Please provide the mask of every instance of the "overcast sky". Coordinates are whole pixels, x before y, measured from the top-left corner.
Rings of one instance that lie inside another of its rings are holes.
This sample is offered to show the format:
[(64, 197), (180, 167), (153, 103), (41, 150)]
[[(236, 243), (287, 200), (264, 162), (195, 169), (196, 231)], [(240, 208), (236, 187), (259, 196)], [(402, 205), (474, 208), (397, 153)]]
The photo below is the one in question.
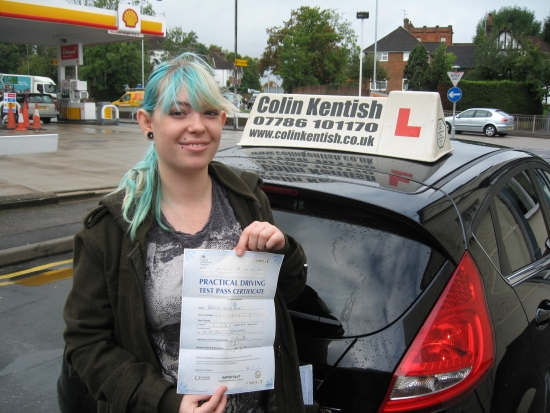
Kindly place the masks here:
[[(237, 50), (239, 54), (260, 58), (267, 43), (266, 29), (276, 26), (283, 26), (284, 22), (289, 20), (291, 11), (302, 6), (319, 7), (323, 9), (335, 9), (346, 20), (350, 21), (358, 39), (358, 44), (365, 48), (375, 42), (375, 23), (377, 22), (376, 36), (378, 40), (390, 33), (398, 27), (403, 25), (403, 20), (406, 16), (415, 27), (453, 26), (453, 43), (471, 43), (477, 23), (490, 11), (499, 9), (506, 6), (511, 7), (517, 4), (535, 13), (535, 18), (542, 23), (550, 14), (550, 0), (523, 0), (518, 2), (503, 0), (462, 0), (458, 1), (438, 0), (378, 0), (378, 17), (376, 18), (376, 0), (357, 1), (345, 0), (336, 1), (330, 0), (146, 0), (151, 3), (158, 17), (165, 17), (168, 29), (181, 26), (184, 32), (194, 31), (198, 36), (199, 41), (207, 46), (214, 44), (233, 52), (235, 48), (235, 5), (237, 1)], [(361, 21), (356, 18), (357, 11), (370, 11), (370, 18), (364, 21), (363, 37), (361, 41)], [(66, 0), (32, 0), (39, 3), (54, 5), (70, 5)]]
[[(504, 6), (513, 6), (517, 3), (498, 0), (466, 0), (456, 1), (434, 0), (394, 0), (378, 1), (378, 19), (375, 18), (376, 0), (360, 1), (342, 0), (338, 1), (318, 0), (238, 0), (237, 27), (237, 49), (239, 54), (260, 57), (267, 43), (266, 27), (282, 26), (284, 22), (289, 20), (291, 11), (301, 6), (320, 7), (324, 9), (336, 9), (346, 20), (350, 21), (361, 45), (361, 20), (356, 19), (356, 11), (370, 11), (370, 19), (364, 21), (363, 38), (362, 44), (365, 48), (375, 42), (375, 22), (377, 21), (377, 39), (379, 40), (403, 24), (403, 18), (407, 17), (415, 27), (453, 25), (453, 43), (468, 43), (472, 41), (477, 23), (488, 11), (497, 10)], [(199, 41), (207, 45), (215, 44), (233, 52), (235, 40), (235, 0), (149, 0), (159, 16), (166, 16), (168, 29), (180, 25), (185, 32), (193, 31), (198, 34)], [(550, 14), (550, 0), (521, 0), (517, 4), (534, 12), (536, 19), (541, 22)]]

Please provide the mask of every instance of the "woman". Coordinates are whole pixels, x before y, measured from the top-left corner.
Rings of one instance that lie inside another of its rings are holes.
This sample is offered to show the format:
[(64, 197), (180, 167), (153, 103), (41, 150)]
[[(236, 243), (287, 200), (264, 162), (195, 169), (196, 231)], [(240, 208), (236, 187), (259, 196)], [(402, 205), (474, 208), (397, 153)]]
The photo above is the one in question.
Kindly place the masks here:
[[(219, 146), (226, 114), (236, 110), (221, 94), (208, 65), (196, 55), (187, 53), (159, 65), (150, 77), (145, 91), (143, 108), (138, 112), (137, 119), (144, 134), (152, 143), (143, 160), (125, 175), (117, 191), (102, 199), (99, 207), (90, 213), (75, 238), (73, 284), (64, 312), (65, 322), (66, 362), (76, 370), (97, 402), (99, 412), (177, 412), (181, 413), (240, 412), (303, 412), (303, 406), (294, 336), (285, 304), (298, 296), (306, 283), (305, 256), (300, 244), (276, 228), (267, 198), (260, 188), (261, 181), (257, 175), (246, 171), (240, 175), (225, 165), (212, 161)], [(284, 254), (276, 295), (275, 390), (225, 396), (226, 387), (222, 385), (212, 396), (176, 394), (181, 305), (182, 259), (184, 248), (234, 249), (239, 257), (247, 250)]]

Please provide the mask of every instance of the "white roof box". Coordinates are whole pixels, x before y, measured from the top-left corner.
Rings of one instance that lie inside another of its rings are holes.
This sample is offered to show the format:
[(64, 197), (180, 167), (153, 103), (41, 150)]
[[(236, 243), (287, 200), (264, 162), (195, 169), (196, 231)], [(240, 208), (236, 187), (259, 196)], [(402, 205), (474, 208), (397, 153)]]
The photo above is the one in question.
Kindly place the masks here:
[(446, 131), (444, 116), (439, 94), (434, 92), (411, 92), (391, 91), (388, 97), (370, 97), (270, 94), (265, 93), (258, 96), (249, 117), (239, 145), (323, 149), (370, 154), (429, 162), (433, 162), (452, 150)]

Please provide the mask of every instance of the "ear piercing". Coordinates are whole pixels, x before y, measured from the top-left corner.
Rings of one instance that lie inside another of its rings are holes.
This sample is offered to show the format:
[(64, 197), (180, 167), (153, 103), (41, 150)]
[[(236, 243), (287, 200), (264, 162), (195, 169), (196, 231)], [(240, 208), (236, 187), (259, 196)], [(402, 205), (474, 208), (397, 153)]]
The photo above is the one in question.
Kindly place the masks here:
[(152, 131), (151, 131), (149, 132), (148, 132), (146, 136), (148, 140), (152, 141), (153, 139), (154, 141), (154, 135)]

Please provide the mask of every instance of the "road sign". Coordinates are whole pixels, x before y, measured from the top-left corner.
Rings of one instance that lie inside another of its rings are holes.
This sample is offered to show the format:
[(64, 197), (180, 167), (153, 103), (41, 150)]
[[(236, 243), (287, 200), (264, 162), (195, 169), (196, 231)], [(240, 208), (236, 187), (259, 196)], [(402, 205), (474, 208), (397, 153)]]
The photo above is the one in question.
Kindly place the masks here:
[(447, 96), (450, 102), (456, 102), (460, 100), (462, 96), (462, 90), (457, 87), (453, 87), (448, 90)]
[(235, 66), (247, 67), (247, 60), (243, 59), (235, 59)]
[(4, 100), (8, 102), (16, 102), (16, 93), (5, 93), (5, 97)]
[(462, 77), (464, 73), (465, 72), (447, 72), (448, 75), (454, 87), (455, 85), (455, 88)]

